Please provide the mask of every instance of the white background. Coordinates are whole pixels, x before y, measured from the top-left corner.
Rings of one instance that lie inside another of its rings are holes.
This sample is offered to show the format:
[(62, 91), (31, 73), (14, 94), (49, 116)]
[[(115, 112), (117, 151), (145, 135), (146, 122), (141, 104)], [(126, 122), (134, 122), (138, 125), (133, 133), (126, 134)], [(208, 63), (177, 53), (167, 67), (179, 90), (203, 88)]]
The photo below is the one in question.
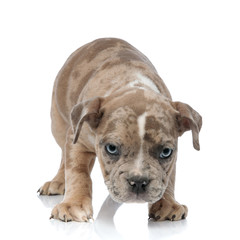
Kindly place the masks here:
[[(185, 239), (216, 239), (222, 237), (230, 239), (240, 239), (239, 227), (240, 209), (239, 185), (240, 181), (239, 172), (240, 97), (239, 93), (240, 67), (240, 10), (239, 1), (228, 0), (174, 1), (141, 1), (127, 0), (49, 1), (14, 1), (8, 0), (0, 3), (0, 128), (0, 144), (1, 148), (0, 163), (0, 239), (11, 239), (32, 237), (30, 239)], [(62, 197), (46, 197), (38, 198), (36, 192), (41, 185), (54, 176), (59, 166), (61, 153), (51, 134), (50, 127), (50, 107), (52, 86), (56, 75), (68, 56), (80, 46), (99, 37), (118, 37), (126, 40), (143, 52), (153, 63), (168, 87), (175, 101), (187, 102), (203, 116), (203, 126), (200, 136), (201, 152), (193, 150), (190, 131), (180, 138), (177, 168), (176, 197), (179, 202), (186, 204), (190, 208), (187, 220), (176, 222), (152, 223), (147, 221), (147, 205), (123, 205), (117, 212), (114, 218), (110, 217), (115, 208), (111, 204), (104, 206), (98, 218), (98, 212), (108, 194), (97, 163), (92, 174), (94, 188), (93, 202), (95, 223), (64, 223), (54, 220), (48, 220), (52, 208)]]

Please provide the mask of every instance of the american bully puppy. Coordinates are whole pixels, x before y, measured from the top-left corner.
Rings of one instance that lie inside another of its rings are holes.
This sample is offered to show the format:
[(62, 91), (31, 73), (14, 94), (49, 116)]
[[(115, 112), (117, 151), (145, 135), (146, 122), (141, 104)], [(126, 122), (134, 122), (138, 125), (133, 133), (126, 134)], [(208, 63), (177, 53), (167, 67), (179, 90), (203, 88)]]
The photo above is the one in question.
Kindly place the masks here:
[(96, 157), (98, 158), (106, 185), (112, 198), (118, 202), (149, 202), (149, 217), (155, 220), (177, 220), (184, 219), (188, 212), (187, 207), (178, 203), (174, 197), (175, 176), (178, 144), (178, 137), (188, 130), (192, 131), (194, 149), (199, 150), (199, 133), (202, 123), (202, 118), (195, 110), (188, 105), (180, 102), (173, 102), (169, 91), (148, 58), (128, 43), (119, 39), (105, 38), (107, 39), (99, 39), (85, 45), (77, 50), (69, 57), (57, 76), (53, 89), (51, 113), (52, 123), (52, 132), (58, 144), (62, 150), (62, 161), (57, 174), (52, 181), (45, 183), (39, 190), (40, 194), (45, 195), (65, 194), (63, 201), (52, 210), (51, 218), (67, 221), (87, 221), (93, 217), (92, 200), (92, 182), (90, 176)]

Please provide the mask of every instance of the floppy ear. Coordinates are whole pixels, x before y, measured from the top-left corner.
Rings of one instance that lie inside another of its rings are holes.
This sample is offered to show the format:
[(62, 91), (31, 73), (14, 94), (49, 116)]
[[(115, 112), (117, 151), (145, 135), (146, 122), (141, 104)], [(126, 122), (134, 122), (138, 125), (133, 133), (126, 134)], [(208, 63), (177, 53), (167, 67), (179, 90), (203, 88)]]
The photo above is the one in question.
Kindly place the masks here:
[(80, 102), (80, 103), (74, 106), (71, 112), (71, 121), (74, 134), (74, 138), (73, 143), (74, 145), (77, 141), (83, 124), (86, 121), (92, 129), (96, 128), (99, 124), (100, 121), (103, 114), (104, 113), (100, 113), (100, 109), (102, 98), (97, 97), (84, 102)]
[(177, 121), (177, 125), (179, 134), (180, 137), (185, 131), (191, 130), (192, 131), (193, 145), (196, 150), (200, 150), (199, 137), (199, 133), (202, 126), (202, 119), (201, 115), (188, 105), (180, 102), (173, 102), (172, 104), (174, 108), (178, 111), (178, 113), (176, 117)]

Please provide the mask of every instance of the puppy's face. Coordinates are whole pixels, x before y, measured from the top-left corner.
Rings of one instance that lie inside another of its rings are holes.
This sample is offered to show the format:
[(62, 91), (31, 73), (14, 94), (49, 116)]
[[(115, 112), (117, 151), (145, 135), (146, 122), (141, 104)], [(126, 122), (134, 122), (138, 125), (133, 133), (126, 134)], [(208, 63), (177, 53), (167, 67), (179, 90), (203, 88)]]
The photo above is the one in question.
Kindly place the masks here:
[(139, 93), (137, 99), (132, 97), (130, 103), (126, 97), (111, 102), (111, 104), (106, 104), (103, 117), (97, 131), (97, 156), (102, 167), (104, 179), (112, 198), (116, 201), (121, 202), (148, 202), (153, 203), (161, 198), (168, 184), (169, 177), (175, 163), (177, 154), (177, 143), (178, 133), (176, 125), (176, 111), (166, 99), (158, 97), (157, 100), (149, 96), (146, 98), (143, 93)]
[(133, 90), (126, 92), (119, 93), (115, 96), (110, 96), (103, 99), (96, 99), (82, 103), (75, 107), (72, 112), (72, 122), (75, 135), (74, 143), (77, 141), (81, 127), (84, 121), (88, 121), (91, 131), (95, 136), (95, 151), (100, 163), (103, 175), (111, 196), (115, 201), (122, 202), (146, 202), (153, 203), (159, 200), (163, 195), (168, 185), (169, 178), (175, 165), (177, 154), (177, 143), (178, 137), (188, 130), (192, 130), (194, 148), (199, 149), (198, 134), (201, 127), (201, 116), (188, 105), (178, 102), (173, 102), (158, 94), (149, 93), (144, 90)]

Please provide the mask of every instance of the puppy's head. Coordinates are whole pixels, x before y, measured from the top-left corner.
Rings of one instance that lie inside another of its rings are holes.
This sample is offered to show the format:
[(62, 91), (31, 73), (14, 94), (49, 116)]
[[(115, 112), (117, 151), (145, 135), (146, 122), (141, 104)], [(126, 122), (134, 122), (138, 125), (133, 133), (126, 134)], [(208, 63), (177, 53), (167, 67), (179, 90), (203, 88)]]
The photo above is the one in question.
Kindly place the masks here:
[(95, 151), (100, 163), (104, 178), (112, 198), (119, 202), (148, 202), (153, 203), (160, 199), (168, 185), (169, 177), (175, 165), (177, 154), (177, 147), (178, 137), (188, 130), (192, 131), (194, 149), (200, 150), (198, 137), (202, 123), (201, 116), (188, 105), (180, 102), (172, 102), (164, 97), (157, 94), (150, 93), (139, 89), (133, 89), (126, 92), (104, 98), (95, 98), (75, 106), (72, 112), (72, 123), (75, 134), (74, 142), (76, 142), (84, 122), (88, 123), (91, 130), (95, 136)]

